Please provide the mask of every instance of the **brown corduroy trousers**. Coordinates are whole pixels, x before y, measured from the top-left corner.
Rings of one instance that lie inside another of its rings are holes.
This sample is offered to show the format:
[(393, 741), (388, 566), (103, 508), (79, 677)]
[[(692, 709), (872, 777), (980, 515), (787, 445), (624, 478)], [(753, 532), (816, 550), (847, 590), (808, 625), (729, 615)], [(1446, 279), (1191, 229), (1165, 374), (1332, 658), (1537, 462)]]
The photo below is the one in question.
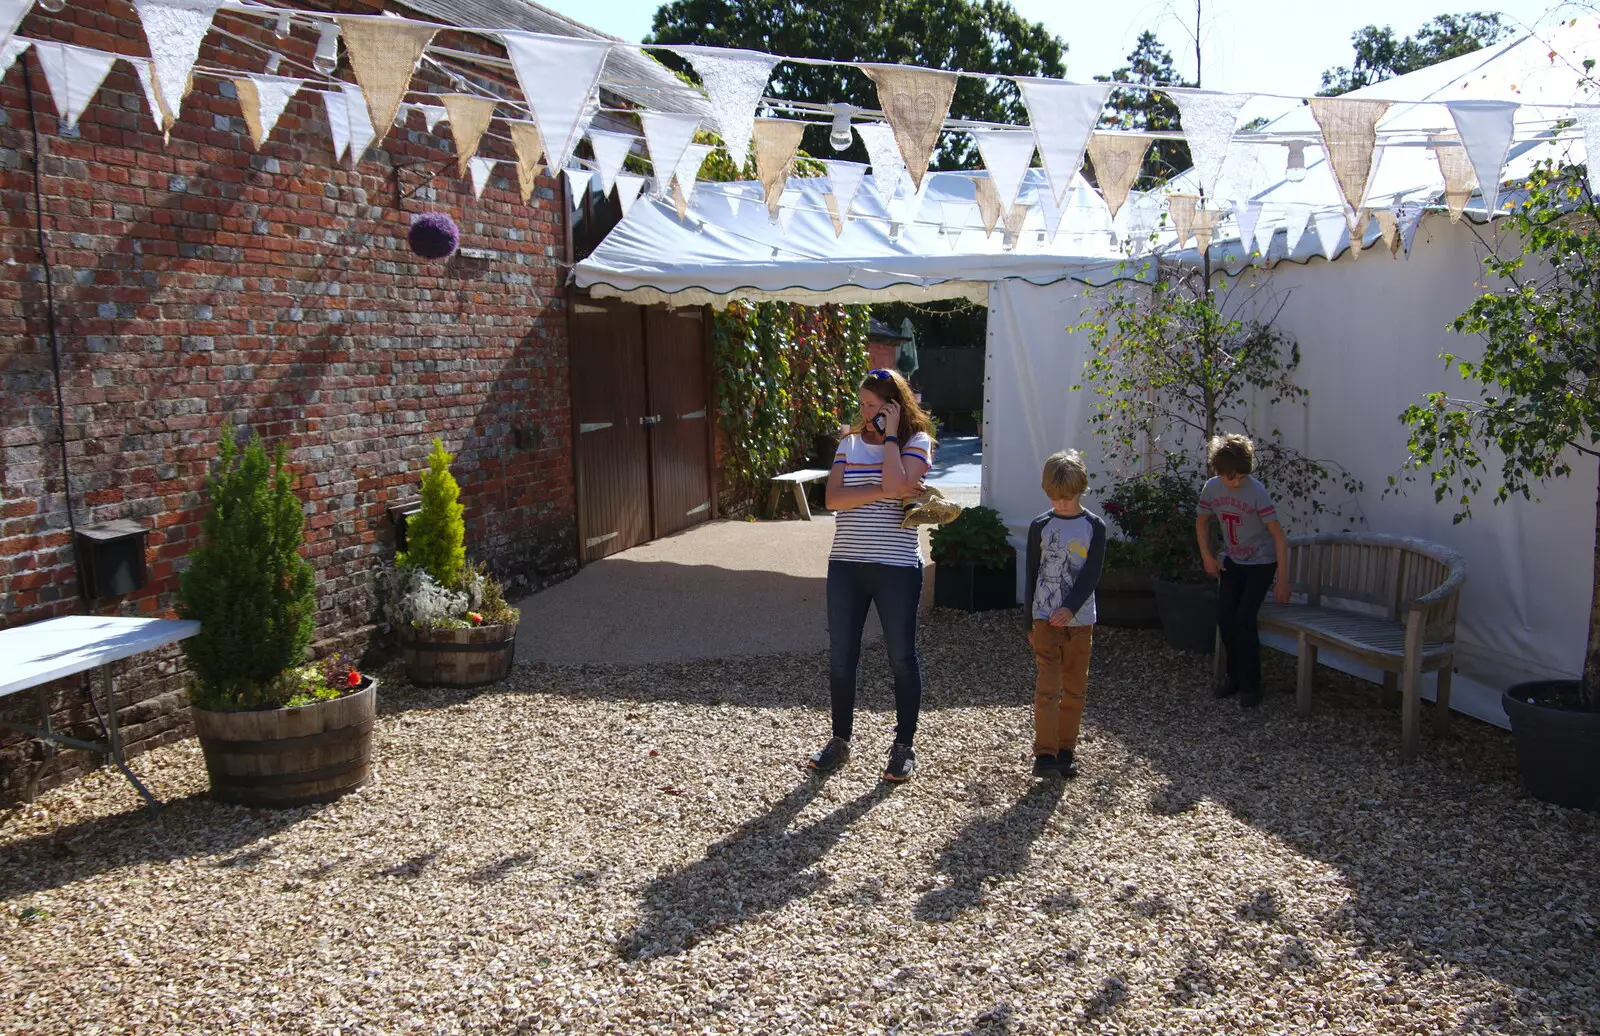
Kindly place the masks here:
[(1035, 733), (1034, 755), (1053, 755), (1076, 748), (1084, 705), (1093, 630), (1093, 626), (1057, 627), (1044, 620), (1034, 620), (1028, 639), (1034, 651), (1037, 671), (1034, 705)]

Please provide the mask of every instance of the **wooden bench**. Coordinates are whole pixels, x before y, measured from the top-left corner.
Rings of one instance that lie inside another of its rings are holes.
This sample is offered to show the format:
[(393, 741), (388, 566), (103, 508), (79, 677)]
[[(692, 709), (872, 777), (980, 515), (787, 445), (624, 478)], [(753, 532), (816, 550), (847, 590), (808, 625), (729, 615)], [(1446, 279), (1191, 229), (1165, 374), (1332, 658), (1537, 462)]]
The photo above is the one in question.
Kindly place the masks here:
[[(1385, 690), (1393, 692), (1398, 675), (1402, 693), (1402, 753), (1409, 758), (1417, 752), (1421, 675), (1434, 670), (1438, 673), (1434, 723), (1440, 737), (1447, 729), (1459, 594), (1466, 575), (1463, 557), (1446, 548), (1413, 538), (1378, 534), (1340, 533), (1290, 538), (1288, 563), (1293, 602), (1281, 606), (1269, 599), (1260, 612), (1259, 629), (1296, 637), (1298, 647), (1297, 704), (1301, 716), (1310, 713), (1313, 676), (1320, 650), (1331, 651), (1383, 671)], [(1219, 633), (1215, 652), (1216, 675), (1220, 681), (1226, 663)]]
[(826, 469), (803, 469), (772, 477), (767, 510), (769, 518), (775, 518), (782, 490), (785, 485), (791, 485), (798, 513), (803, 520), (811, 520), (812, 516), (806, 494), (806, 486), (811, 483), (826, 480), (831, 472)]

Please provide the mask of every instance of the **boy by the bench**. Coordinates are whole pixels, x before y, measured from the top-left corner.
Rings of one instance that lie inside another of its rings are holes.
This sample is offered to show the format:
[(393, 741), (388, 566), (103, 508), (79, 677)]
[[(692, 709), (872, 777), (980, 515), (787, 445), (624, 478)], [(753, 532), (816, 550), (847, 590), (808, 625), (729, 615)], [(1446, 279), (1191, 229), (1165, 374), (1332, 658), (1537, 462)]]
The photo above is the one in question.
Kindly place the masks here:
[[(1218, 626), (1226, 654), (1228, 680), (1215, 690), (1218, 698), (1237, 693), (1242, 708), (1259, 706), (1262, 696), (1257, 616), (1269, 589), (1275, 589), (1275, 600), (1282, 605), (1290, 600), (1289, 572), (1277, 562), (1288, 555), (1287, 542), (1271, 496), (1261, 482), (1251, 476), (1255, 450), (1249, 437), (1231, 433), (1213, 437), (1208, 444), (1208, 458), (1213, 475), (1202, 489), (1197, 506), (1196, 535), (1207, 575), (1219, 579)], [(1220, 563), (1212, 553), (1208, 522), (1215, 515), (1221, 527), (1224, 557)]]

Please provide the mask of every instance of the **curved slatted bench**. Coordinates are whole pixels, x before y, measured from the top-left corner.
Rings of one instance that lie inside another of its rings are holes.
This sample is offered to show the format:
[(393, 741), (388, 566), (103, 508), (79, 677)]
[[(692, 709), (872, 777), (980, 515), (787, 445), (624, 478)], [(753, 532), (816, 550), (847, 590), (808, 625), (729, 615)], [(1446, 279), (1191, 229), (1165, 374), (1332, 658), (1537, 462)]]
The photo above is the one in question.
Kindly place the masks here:
[[(1338, 533), (1290, 538), (1288, 563), (1293, 602), (1282, 606), (1270, 601), (1261, 607), (1259, 629), (1296, 637), (1298, 648), (1297, 703), (1301, 715), (1309, 714), (1314, 673), (1320, 651), (1328, 650), (1384, 671), (1384, 688), (1393, 690), (1398, 676), (1402, 692), (1402, 753), (1408, 758), (1416, 753), (1420, 712), (1420, 679), (1423, 672), (1438, 672), (1435, 729), (1443, 737), (1447, 728), (1459, 593), (1466, 576), (1464, 558), (1445, 547), (1409, 537), (1364, 533)], [(1219, 635), (1215, 655), (1218, 679), (1223, 671), (1224, 657)]]

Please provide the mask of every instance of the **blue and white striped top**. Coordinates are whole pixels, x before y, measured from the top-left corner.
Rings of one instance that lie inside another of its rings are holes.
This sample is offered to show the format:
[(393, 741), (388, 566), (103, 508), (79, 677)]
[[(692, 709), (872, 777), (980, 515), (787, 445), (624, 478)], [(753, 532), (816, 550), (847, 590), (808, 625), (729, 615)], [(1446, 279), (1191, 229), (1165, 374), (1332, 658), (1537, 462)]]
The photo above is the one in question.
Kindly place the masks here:
[[(921, 568), (923, 562), (917, 528), (904, 529), (900, 527), (903, 516), (902, 501), (889, 499), (835, 513), (835, 531), (829, 560), (875, 563)], [(856, 487), (883, 482), (883, 445), (867, 444), (859, 434), (850, 434), (841, 442), (833, 463), (844, 468), (843, 486)], [(930, 437), (925, 433), (917, 433), (900, 446), (903, 461), (917, 460), (931, 465), (933, 449)]]

